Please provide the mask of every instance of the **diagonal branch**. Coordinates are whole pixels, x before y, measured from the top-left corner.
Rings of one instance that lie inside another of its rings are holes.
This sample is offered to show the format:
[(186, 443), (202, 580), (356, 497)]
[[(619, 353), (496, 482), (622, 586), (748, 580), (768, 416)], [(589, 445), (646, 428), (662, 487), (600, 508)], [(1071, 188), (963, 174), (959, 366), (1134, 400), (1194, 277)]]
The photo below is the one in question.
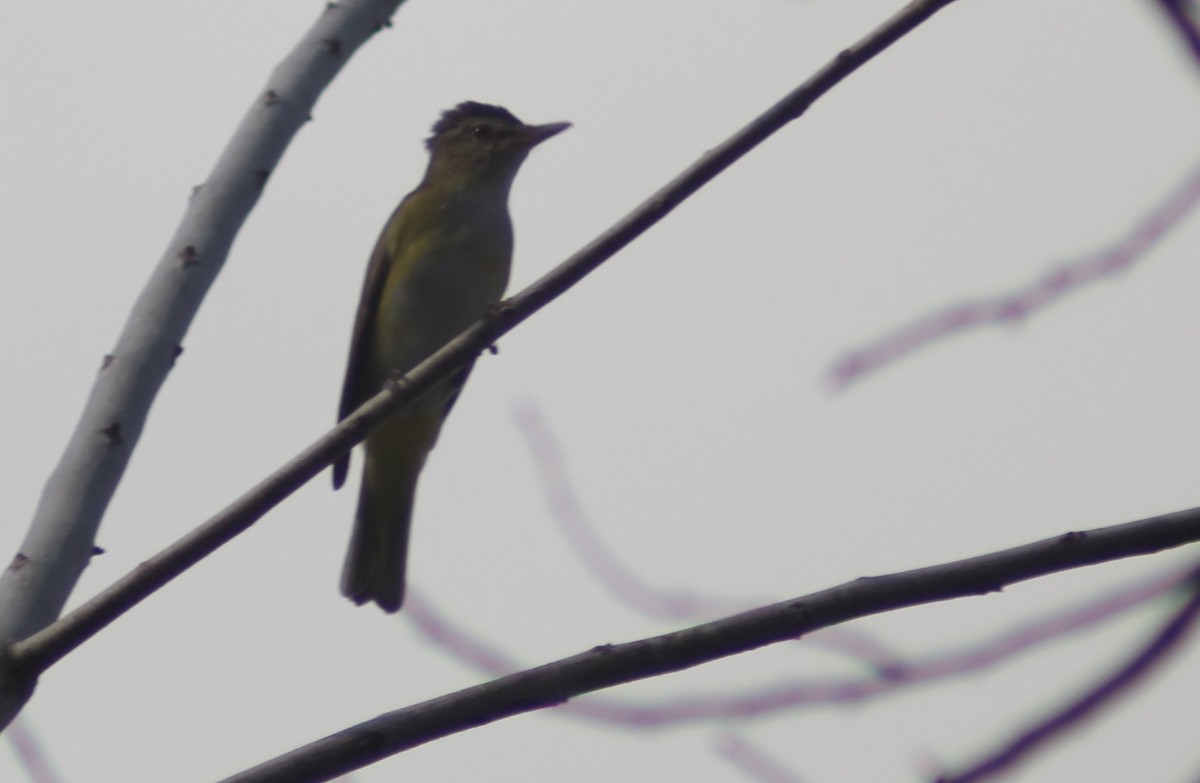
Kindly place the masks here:
[(750, 780), (756, 783), (800, 783), (800, 778), (757, 746), (735, 732), (725, 732), (715, 741), (716, 751), (737, 768)]
[[(550, 514), (564, 535), (565, 539), (587, 571), (616, 599), (631, 609), (649, 617), (676, 622), (694, 622), (744, 610), (762, 602), (745, 599), (714, 598), (689, 590), (670, 590), (656, 588), (632, 570), (604, 542), (576, 494), (567, 470), (565, 458), (553, 433), (536, 405), (526, 400), (514, 407), (514, 419), (530, 450)], [(811, 645), (820, 646), (858, 660), (877, 670), (889, 669), (898, 664), (898, 656), (879, 641), (852, 629), (839, 628), (821, 632), (805, 639)], [(425, 612), (432, 626), (432, 612)]]
[[(871, 674), (813, 680), (781, 678), (733, 693), (701, 693), (640, 703), (595, 697), (562, 706), (563, 715), (640, 731), (692, 722), (752, 718), (821, 705), (866, 702), (903, 689), (987, 670), (1066, 635), (1088, 629), (1178, 589), (1181, 583), (1193, 577), (1194, 564), (1090, 598), (1083, 602), (971, 641), (965, 646), (911, 658), (893, 657)], [(415, 593), (405, 613), (417, 631), (452, 657), (489, 676), (499, 677), (525, 668), (506, 654), (443, 618), (423, 597)], [(804, 636), (802, 643), (843, 628), (839, 625)]]
[(1071, 728), (1078, 725), (1157, 668), (1171, 652), (1175, 652), (1193, 630), (1200, 613), (1200, 569), (1192, 574), (1189, 599), (1137, 653), (1101, 681), (1070, 703), (1014, 738), (1010, 743), (961, 773), (938, 777), (938, 783), (973, 783), (988, 779), (1008, 769)]
[(1193, 0), (1154, 0), (1160, 9), (1172, 24), (1189, 49), (1197, 65), (1200, 66), (1200, 11)]
[(1097, 253), (1064, 263), (1046, 273), (1039, 279), (1015, 290), (984, 298), (958, 303), (899, 327), (866, 345), (852, 350), (834, 362), (828, 374), (830, 386), (840, 391), (865, 377), (932, 344), (970, 329), (1023, 321), (1092, 283), (1123, 273), (1140, 261), (1165, 237), (1191, 215), (1200, 203), (1200, 169), (1200, 164), (1118, 242)]
[(14, 752), (30, 783), (61, 783), (62, 779), (54, 769), (50, 762), (50, 758), (42, 745), (37, 734), (27, 723), (18, 717), (8, 727), (5, 733)]
[(376, 717), (226, 779), (223, 783), (319, 783), (422, 744), (504, 718), (552, 706), (593, 691), (677, 671), (800, 636), (828, 626), (900, 608), (989, 593), (1018, 582), (1074, 568), (1138, 554), (1147, 554), (1200, 539), (1200, 508), (1141, 521), (1060, 536), (1008, 550), (946, 564), (884, 576), (863, 578), (826, 590), (665, 635), (622, 644), (598, 646), (593, 650)]
[(680, 203), (776, 131), (805, 112), (814, 101), (953, 0), (917, 0), (846, 50), (740, 131), (709, 152), (605, 232), (533, 284), (506, 301), (491, 316), (474, 324), (403, 378), (393, 381), (343, 422), (192, 533), (149, 560), (108, 589), (44, 631), (14, 647), (12, 664), (32, 674), (43, 670), (133, 606), (249, 526), (338, 457), (365, 438), (370, 429), (471, 360), (502, 336), (566, 291), (672, 211)]
[(57, 618), (93, 551), (95, 533), (141, 433), (152, 403), (179, 353), (181, 340), (223, 264), (238, 230), (256, 203), (290, 140), (305, 123), (316, 100), (357, 49), (386, 22), (403, 0), (345, 0), (327, 4), (318, 20), (270, 76), (265, 90), (248, 112), (203, 185), (193, 195), (180, 225), (134, 306), (111, 355), (106, 357), (66, 451), (45, 486), (35, 515), (17, 556), (0, 578), (0, 644), (22, 639)]

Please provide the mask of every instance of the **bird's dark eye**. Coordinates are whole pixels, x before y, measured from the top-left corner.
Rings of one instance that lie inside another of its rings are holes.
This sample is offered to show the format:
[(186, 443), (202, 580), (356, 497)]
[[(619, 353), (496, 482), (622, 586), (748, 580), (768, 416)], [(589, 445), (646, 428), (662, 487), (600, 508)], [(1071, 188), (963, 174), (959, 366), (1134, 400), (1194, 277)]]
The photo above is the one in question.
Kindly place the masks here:
[(490, 126), (482, 124), (478, 124), (471, 127), (471, 132), (474, 137), (481, 140), (485, 140), (490, 139), (493, 135), (493, 130)]

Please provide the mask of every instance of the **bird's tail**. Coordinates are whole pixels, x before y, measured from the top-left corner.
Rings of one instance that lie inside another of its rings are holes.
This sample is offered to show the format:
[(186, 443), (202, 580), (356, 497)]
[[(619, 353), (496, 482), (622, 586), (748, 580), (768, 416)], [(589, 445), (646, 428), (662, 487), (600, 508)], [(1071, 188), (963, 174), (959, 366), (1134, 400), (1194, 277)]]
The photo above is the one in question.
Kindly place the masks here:
[(342, 576), (341, 589), (344, 595), (359, 605), (373, 601), (388, 613), (397, 611), (403, 602), (407, 553), (411, 518), (417, 480), (424, 457), (423, 449), (408, 447), (373, 448), (376, 444), (369, 443), (354, 526)]

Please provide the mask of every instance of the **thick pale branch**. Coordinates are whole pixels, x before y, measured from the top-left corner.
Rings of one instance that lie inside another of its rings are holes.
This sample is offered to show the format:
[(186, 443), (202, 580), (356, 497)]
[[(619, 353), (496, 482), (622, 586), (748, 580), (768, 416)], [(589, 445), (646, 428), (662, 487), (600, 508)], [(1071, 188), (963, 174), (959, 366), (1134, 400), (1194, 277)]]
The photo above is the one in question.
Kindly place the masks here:
[(917, 0), (837, 57), (743, 129), (705, 155), (608, 230), (523, 291), (503, 303), (489, 318), (476, 323), (400, 380), (395, 381), (327, 435), (193, 533), (150, 560), (109, 589), (56, 624), (14, 648), (14, 664), (32, 672), (41, 671), (191, 565), (245, 529), (285, 497), (366, 436), (369, 429), (468, 362), (510, 330), (552, 301), (668, 214), (686, 198), (809, 107), (816, 99), (953, 0)]
[(111, 355), (106, 357), (67, 449), (45, 486), (34, 518), (17, 556), (0, 578), (0, 642), (16, 641), (46, 626), (57, 617), (93, 551), (96, 530), (140, 436), (149, 409), (178, 354), (180, 344), (202, 300), (221, 269), (237, 231), (261, 195), (265, 184), (294, 134), (304, 125), (316, 100), (350, 57), (391, 15), (403, 0), (347, 0), (327, 5), (317, 22), (271, 75), (265, 90), (248, 112), (203, 185), (193, 195), (179, 226), (134, 306)]
[(633, 642), (598, 647), (593, 650), (374, 718), (226, 779), (223, 783), (321, 783), (379, 760), (439, 738), (508, 717), (559, 704), (586, 693), (676, 671), (802, 635), (846, 621), (907, 607), (998, 591), (1008, 585), (1078, 567), (1161, 550), (1200, 540), (1200, 508), (1087, 532), (1075, 532), (1020, 547), (952, 563), (884, 576), (859, 579), (833, 588), (677, 632)]
[[(92, 554), (96, 532), (140, 435), (151, 406), (178, 354), (185, 333), (226, 258), (237, 231), (258, 200), (269, 177), (294, 134), (306, 123), (315, 101), (359, 46), (386, 22), (403, 0), (344, 0), (328, 3), (312, 28), (271, 74), (266, 88), (244, 118), (205, 182), (192, 196), (182, 220), (134, 306), (110, 356), (106, 357), (67, 448), (44, 488), (34, 517), (17, 555), (0, 578), (0, 644), (12, 643), (48, 626), (58, 616)], [(18, 678), (35, 672), (7, 667), (0, 671), (0, 728), (8, 723), (32, 690), (32, 680)]]

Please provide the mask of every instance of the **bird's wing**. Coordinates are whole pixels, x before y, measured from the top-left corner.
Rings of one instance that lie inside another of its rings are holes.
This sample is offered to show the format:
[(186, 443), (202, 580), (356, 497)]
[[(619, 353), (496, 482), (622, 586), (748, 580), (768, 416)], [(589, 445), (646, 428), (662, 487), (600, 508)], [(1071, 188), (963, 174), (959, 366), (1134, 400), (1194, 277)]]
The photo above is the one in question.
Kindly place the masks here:
[[(392, 254), (389, 249), (398, 246), (391, 235), (400, 228), (394, 224), (407, 199), (396, 208), (387, 222), (374, 248), (369, 262), (353, 329), (348, 362), (338, 414), (338, 421), (343, 420), (379, 389), (366, 388), (367, 366), (374, 323), (384, 287), (392, 261)], [(343, 485), (347, 475), (350, 457), (349, 452), (333, 463), (333, 485), (336, 490)]]

